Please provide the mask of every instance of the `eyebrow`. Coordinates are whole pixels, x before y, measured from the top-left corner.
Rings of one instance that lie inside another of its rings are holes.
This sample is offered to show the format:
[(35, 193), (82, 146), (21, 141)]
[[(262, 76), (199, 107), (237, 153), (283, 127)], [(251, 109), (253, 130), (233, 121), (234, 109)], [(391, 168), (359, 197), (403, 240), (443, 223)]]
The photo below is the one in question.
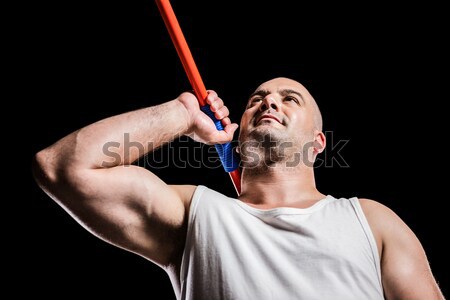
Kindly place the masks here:
[[(282, 90), (277, 90), (277, 91), (280, 95), (284, 97), (290, 94), (294, 94), (298, 96), (302, 101), (304, 105), (305, 103), (305, 99), (304, 99), (302, 94), (295, 90), (291, 89), (280, 89)], [(256, 91), (250, 95), (249, 100), (255, 96), (258, 96), (265, 97), (271, 93), (269, 90), (266, 90), (262, 89)]]

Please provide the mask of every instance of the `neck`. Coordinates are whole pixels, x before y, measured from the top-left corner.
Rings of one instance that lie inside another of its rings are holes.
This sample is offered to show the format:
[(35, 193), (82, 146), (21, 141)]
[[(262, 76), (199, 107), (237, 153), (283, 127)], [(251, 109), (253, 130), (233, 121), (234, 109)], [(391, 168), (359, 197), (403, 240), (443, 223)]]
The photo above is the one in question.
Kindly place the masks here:
[(289, 168), (281, 166), (277, 166), (265, 167), (264, 171), (259, 168), (243, 168), (241, 178), (241, 192), (239, 199), (244, 202), (251, 204), (269, 207), (286, 206), (301, 206), (315, 202), (325, 197), (325, 195), (319, 192), (316, 187), (314, 173), (312, 168), (303, 165), (296, 168)]

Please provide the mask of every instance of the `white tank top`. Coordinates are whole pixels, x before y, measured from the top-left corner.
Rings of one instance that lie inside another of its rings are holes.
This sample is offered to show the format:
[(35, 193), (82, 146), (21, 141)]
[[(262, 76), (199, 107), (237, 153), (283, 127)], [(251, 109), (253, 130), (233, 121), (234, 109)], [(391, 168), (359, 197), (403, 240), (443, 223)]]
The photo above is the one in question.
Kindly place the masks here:
[(228, 197), (205, 186), (201, 185), (195, 190), (190, 208), (186, 243), (182, 260), (181, 273), (181, 299), (210, 300), (222, 299), (263, 300), (273, 299), (278, 300), (367, 300), (384, 299), (380, 271), (380, 261), (375, 240), (357, 198), (345, 199), (337, 199), (329, 195), (312, 206), (304, 209), (285, 207), (265, 210), (254, 208), (237, 199)]

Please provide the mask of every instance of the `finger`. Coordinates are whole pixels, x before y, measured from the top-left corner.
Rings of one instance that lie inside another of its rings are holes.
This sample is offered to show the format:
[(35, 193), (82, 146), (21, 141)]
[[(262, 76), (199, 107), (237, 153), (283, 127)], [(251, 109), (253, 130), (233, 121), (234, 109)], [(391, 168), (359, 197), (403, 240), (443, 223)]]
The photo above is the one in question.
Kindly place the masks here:
[(211, 105), (212, 102), (214, 102), (214, 99), (218, 97), (218, 94), (213, 90), (207, 90), (208, 96), (207, 94), (206, 101), (207, 103)]
[(224, 104), (223, 100), (218, 96), (216, 92), (211, 90), (209, 94), (207, 96), (206, 101), (210, 106), (211, 111), (215, 112), (216, 111), (221, 108)]
[(229, 117), (226, 117), (222, 119), (221, 122), (224, 127), (229, 124), (231, 124), (231, 121)]
[(218, 131), (216, 131), (215, 136), (216, 137), (214, 137), (217, 142), (218, 143), (222, 144), (224, 143), (231, 142), (233, 138), (234, 134), (234, 133), (238, 127), (238, 124), (234, 123), (232, 124), (230, 124), (225, 127), (224, 130)]
[(228, 117), (229, 113), (228, 107), (224, 106), (222, 107), (216, 111), (215, 110), (215, 114), (214, 114), (217, 119), (220, 120), (226, 117)]
[(239, 125), (236, 123), (232, 123), (225, 126), (224, 131), (232, 138), (236, 130), (238, 129)]
[(216, 97), (212, 102), (210, 106), (211, 110), (211, 111), (215, 112), (219, 110), (220, 108), (224, 107), (224, 103), (222, 99), (218, 97)]

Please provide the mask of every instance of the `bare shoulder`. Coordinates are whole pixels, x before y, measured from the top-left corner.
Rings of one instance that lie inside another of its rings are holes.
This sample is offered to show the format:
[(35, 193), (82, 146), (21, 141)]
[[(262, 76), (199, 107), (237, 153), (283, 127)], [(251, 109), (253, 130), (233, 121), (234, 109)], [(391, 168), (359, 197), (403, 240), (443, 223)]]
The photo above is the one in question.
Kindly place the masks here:
[(360, 198), (359, 201), (371, 229), (377, 242), (378, 248), (381, 255), (387, 243), (396, 242), (404, 240), (417, 240), (415, 235), (406, 223), (402, 220), (399, 215), (387, 206), (375, 200), (363, 198)]
[(405, 222), (401, 219), (399, 215), (387, 206), (375, 200), (363, 198), (360, 198), (359, 201), (363, 211), (370, 225), (375, 227), (380, 230), (387, 230), (400, 229), (402, 230), (409, 229)]
[(386, 221), (399, 221), (398, 215), (391, 209), (385, 205), (375, 200), (371, 199), (363, 198), (359, 198), (360, 204), (369, 222), (372, 221), (376, 223), (380, 222), (382, 223)]

